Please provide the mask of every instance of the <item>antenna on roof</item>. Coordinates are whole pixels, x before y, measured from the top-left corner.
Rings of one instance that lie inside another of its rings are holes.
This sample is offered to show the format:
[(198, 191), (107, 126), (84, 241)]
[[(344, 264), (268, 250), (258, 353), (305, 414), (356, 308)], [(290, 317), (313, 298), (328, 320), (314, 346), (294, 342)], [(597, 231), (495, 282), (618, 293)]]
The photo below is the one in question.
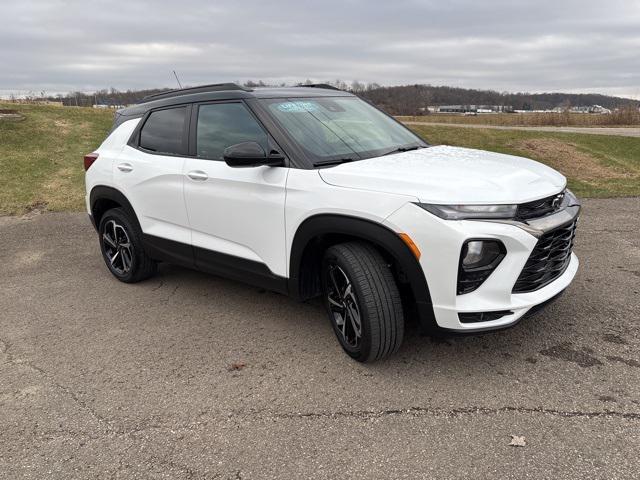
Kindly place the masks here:
[(177, 82), (180, 89), (182, 89), (182, 86), (180, 81), (177, 75), (175, 70), (173, 70), (173, 73), (175, 77)]

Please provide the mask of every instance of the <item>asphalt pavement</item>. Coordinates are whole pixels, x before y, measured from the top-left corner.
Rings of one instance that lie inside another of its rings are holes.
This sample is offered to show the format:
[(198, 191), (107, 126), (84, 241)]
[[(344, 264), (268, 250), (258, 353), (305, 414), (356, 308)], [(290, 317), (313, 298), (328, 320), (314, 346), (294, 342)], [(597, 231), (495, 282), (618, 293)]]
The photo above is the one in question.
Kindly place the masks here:
[(174, 266), (163, 265), (157, 277), (136, 285), (124, 285), (110, 276), (99, 253), (97, 237), (84, 213), (60, 213), (0, 218), (0, 479), (151, 478), (183, 479), (324, 478), (536, 478), (638, 478), (640, 474), (640, 199), (585, 200), (576, 246), (582, 268), (564, 296), (537, 315), (508, 330), (475, 336), (420, 337), (411, 325), (401, 351), (391, 359), (371, 365), (359, 365), (342, 353), (318, 302), (299, 303), (283, 296)]

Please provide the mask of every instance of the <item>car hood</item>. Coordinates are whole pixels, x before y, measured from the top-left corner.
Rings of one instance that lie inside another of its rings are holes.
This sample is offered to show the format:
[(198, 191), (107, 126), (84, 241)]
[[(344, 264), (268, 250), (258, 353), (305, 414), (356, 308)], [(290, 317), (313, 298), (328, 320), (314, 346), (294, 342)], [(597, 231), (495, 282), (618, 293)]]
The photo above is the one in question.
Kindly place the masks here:
[(396, 194), (410, 195), (425, 203), (458, 204), (521, 203), (553, 195), (565, 187), (566, 179), (562, 174), (536, 161), (515, 156), (465, 148), (445, 146), (435, 146), (342, 164), (318, 171), (325, 183), (341, 187), (370, 190)]

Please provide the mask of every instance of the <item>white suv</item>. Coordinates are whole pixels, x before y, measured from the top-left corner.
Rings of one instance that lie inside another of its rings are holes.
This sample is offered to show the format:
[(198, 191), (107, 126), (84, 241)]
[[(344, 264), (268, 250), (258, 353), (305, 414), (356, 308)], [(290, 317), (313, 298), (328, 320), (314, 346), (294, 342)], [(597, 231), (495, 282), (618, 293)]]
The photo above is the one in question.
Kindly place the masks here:
[(525, 313), (557, 296), (571, 283), (579, 265), (572, 248), (580, 205), (561, 174), (533, 160), (489, 152), (444, 146), (431, 146), (392, 118), (353, 95), (321, 85), (311, 87), (249, 90), (230, 83), (172, 91), (144, 99), (140, 104), (118, 111), (113, 131), (98, 149), (85, 157), (87, 209), (99, 233), (102, 255), (113, 276), (124, 282), (136, 282), (152, 276), (161, 260), (240, 280), (301, 299), (322, 296), (338, 340), (346, 352), (358, 361), (374, 361), (395, 352), (402, 342), (405, 317), (416, 317), (423, 332), (437, 329), (472, 332), (513, 326)]

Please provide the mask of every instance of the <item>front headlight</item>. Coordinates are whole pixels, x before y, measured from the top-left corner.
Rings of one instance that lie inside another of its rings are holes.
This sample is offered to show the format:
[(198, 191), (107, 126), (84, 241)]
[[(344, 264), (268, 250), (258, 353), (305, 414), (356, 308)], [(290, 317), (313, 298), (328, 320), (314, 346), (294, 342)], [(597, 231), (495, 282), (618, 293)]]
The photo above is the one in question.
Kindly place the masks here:
[(504, 205), (443, 205), (435, 204), (415, 203), (420, 207), (441, 218), (449, 220), (478, 219), (511, 219), (515, 217), (517, 209), (517, 205), (512, 204)]
[(567, 189), (564, 190), (566, 201), (567, 206), (573, 206), (580, 203), (577, 197), (572, 191), (567, 188)]

